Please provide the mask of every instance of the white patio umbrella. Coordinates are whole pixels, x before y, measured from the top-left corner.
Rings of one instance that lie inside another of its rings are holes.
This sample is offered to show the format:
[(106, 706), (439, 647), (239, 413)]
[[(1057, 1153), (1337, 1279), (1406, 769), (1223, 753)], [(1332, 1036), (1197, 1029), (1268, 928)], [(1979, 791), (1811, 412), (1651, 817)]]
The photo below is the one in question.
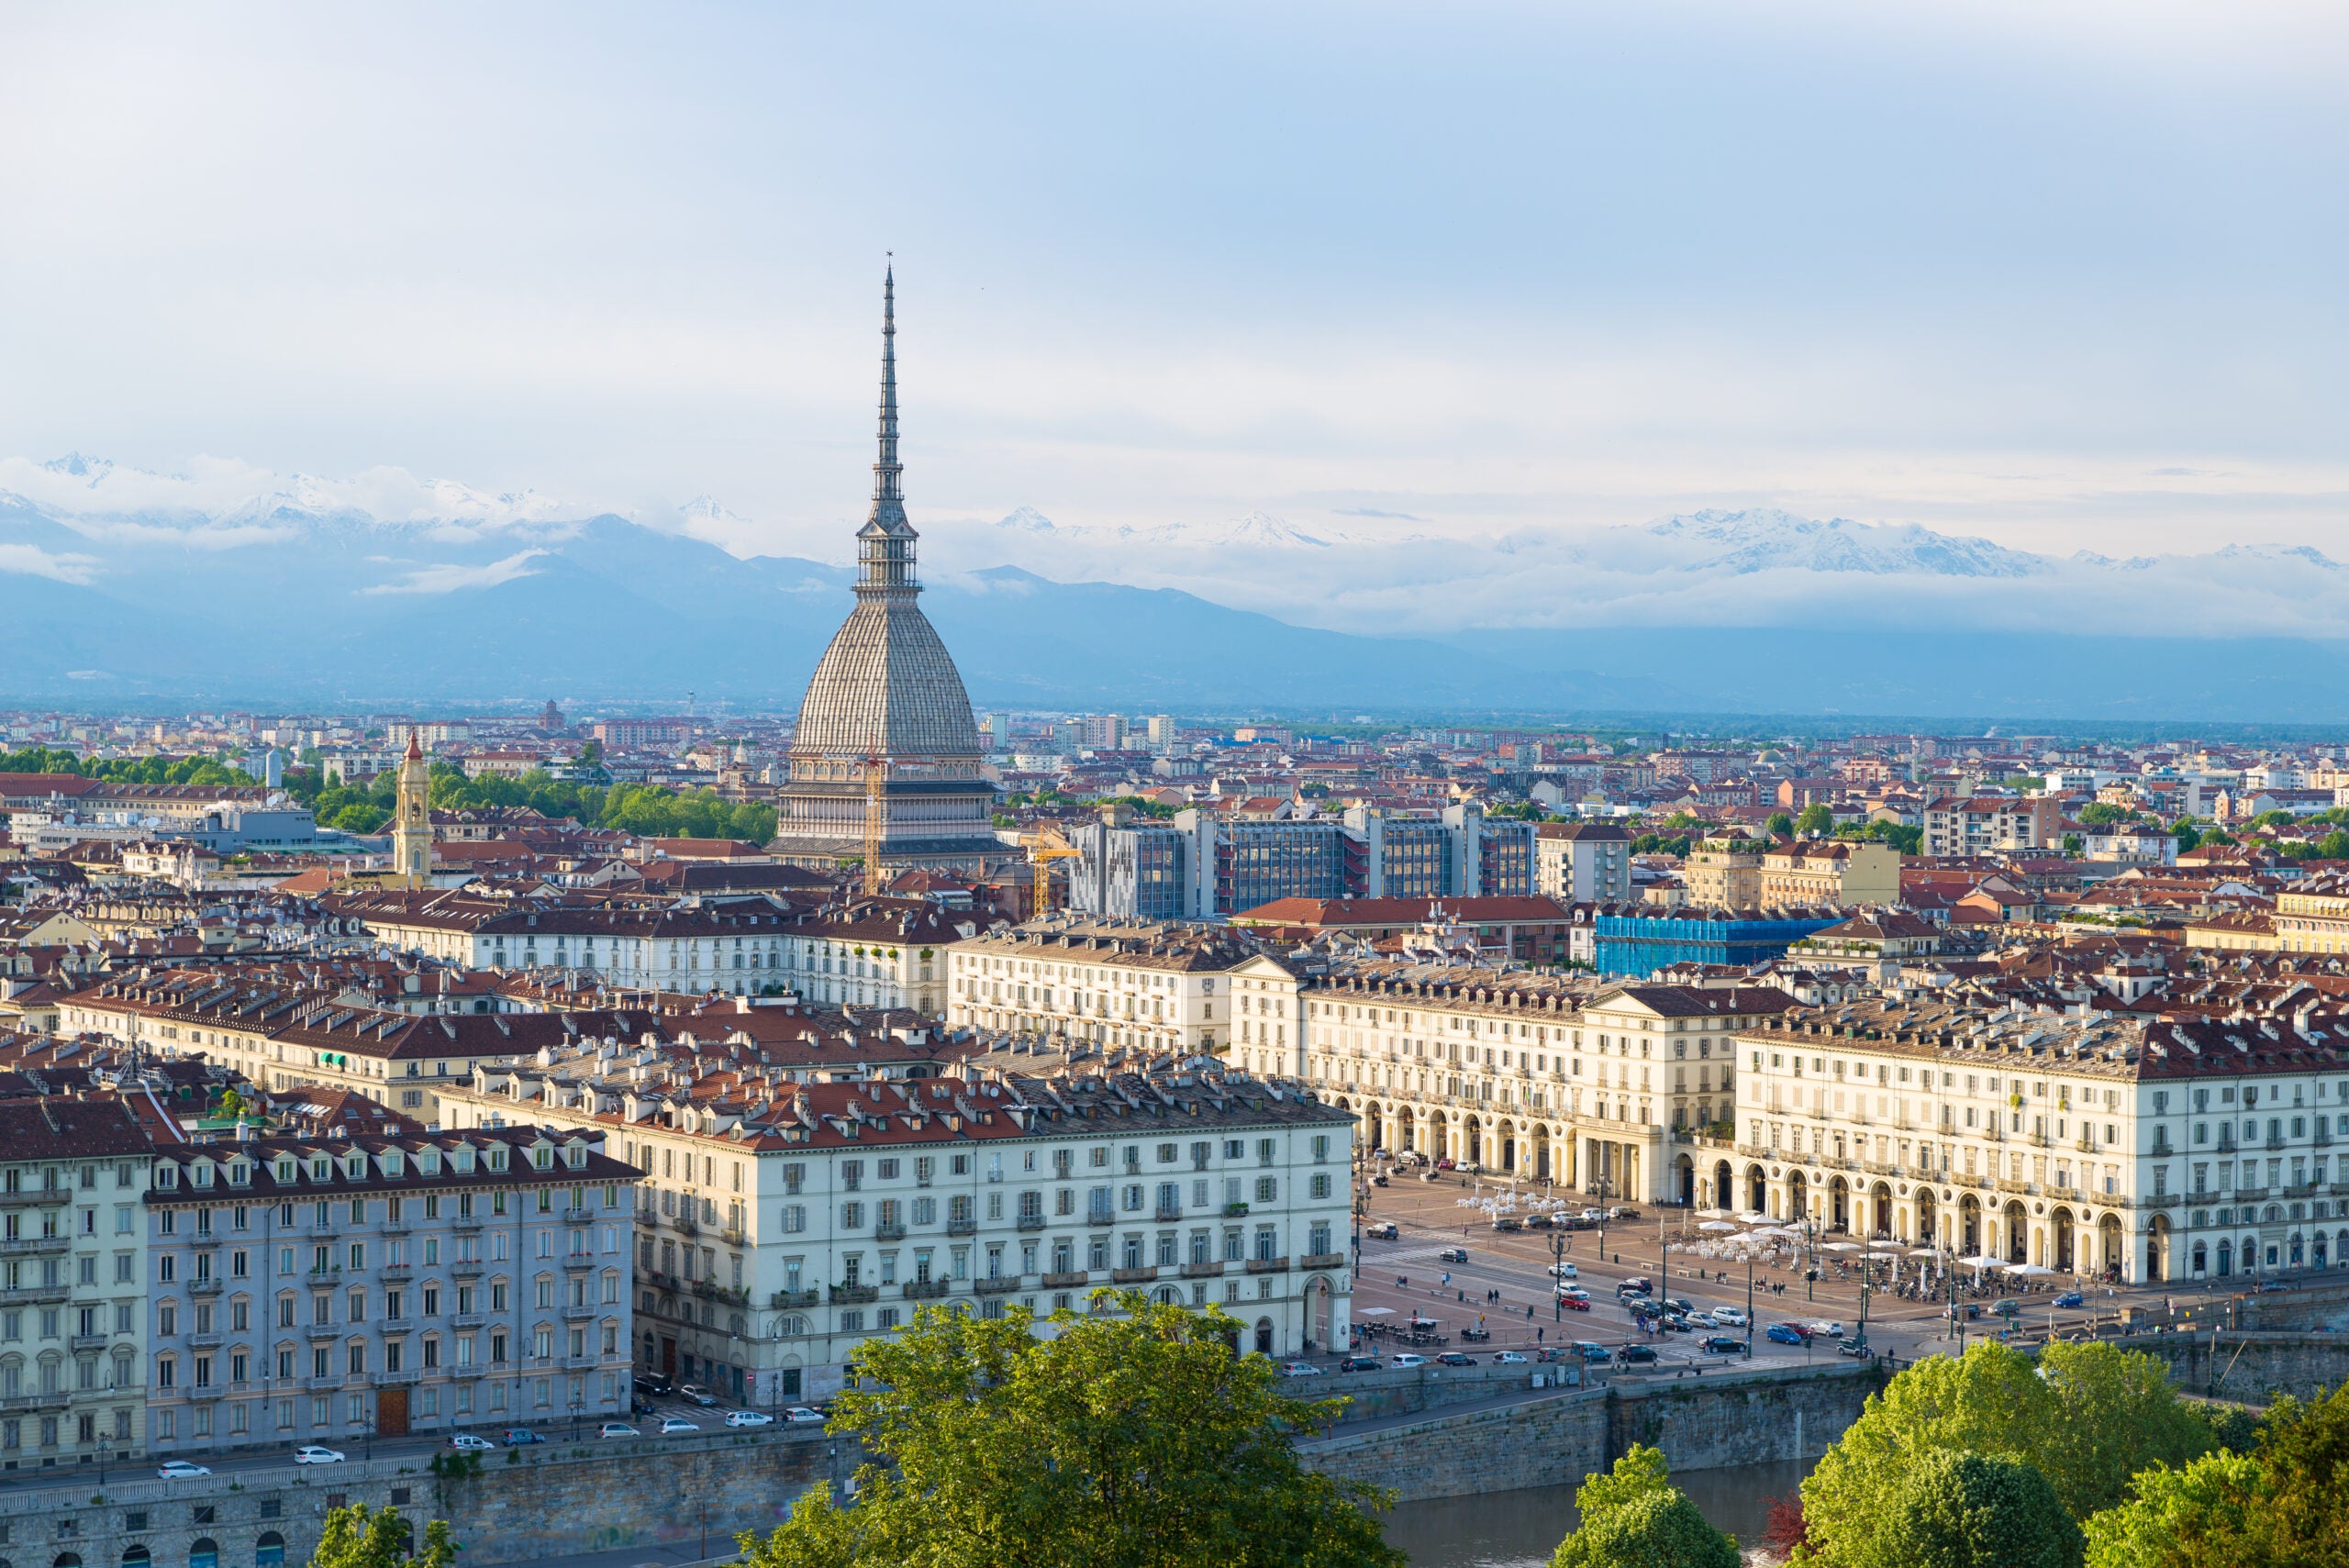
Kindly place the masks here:
[(2020, 1275), (2030, 1277), (2053, 1275), (2056, 1271), (2042, 1265), (2028, 1263), (2009, 1265), (2009, 1272)]
[(2009, 1266), (2005, 1261), (1995, 1256), (1985, 1253), (1972, 1257), (1958, 1260), (1962, 1264), (1978, 1269), (2004, 1268)]
[(1737, 1229), (1733, 1224), (1719, 1221), (1710, 1221), (1698, 1226), (1699, 1230), (1711, 1233), (1732, 1232)]
[(1865, 1250), (1862, 1244), (1849, 1241), (1838, 1241), (1825, 1244), (1823, 1250), (1840, 1252), (1857, 1252)]
[(1943, 1255), (1941, 1249), (1929, 1247), (1911, 1249), (1909, 1252), (1909, 1256), (1918, 1258), (1937, 1258)]

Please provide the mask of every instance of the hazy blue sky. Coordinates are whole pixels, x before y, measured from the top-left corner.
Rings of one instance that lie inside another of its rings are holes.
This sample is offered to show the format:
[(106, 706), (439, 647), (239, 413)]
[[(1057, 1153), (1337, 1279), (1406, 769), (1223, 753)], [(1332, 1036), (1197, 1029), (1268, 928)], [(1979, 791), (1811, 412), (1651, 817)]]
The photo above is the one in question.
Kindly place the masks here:
[(173, 472), (199, 460), (345, 477), (382, 465), (584, 505), (671, 506), (707, 493), (741, 517), (733, 543), (807, 548), (863, 509), (882, 253), (899, 260), (909, 502), (917, 522), (1035, 507), (1063, 522), (1146, 524), (1392, 510), (1464, 532), (1633, 522), (1693, 506), (1767, 505), (1981, 533), (2012, 545), (2126, 552), (2253, 539), (2338, 544), (2349, 506), (2349, 11), (2335, 4), (1468, 5), (1419, 6), (0, 6), (0, 455), (44, 458), (72, 449)]

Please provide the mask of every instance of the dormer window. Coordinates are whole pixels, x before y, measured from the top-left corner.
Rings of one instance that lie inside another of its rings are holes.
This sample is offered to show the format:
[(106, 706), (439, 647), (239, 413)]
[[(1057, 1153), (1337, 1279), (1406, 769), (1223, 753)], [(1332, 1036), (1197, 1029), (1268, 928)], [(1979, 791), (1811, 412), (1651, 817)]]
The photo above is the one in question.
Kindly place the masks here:
[(381, 1157), (382, 1173), (387, 1177), (397, 1178), (404, 1174), (404, 1156), (399, 1150), (387, 1150)]
[(212, 1185), (213, 1167), (207, 1163), (199, 1163), (190, 1168), (191, 1184), (198, 1188), (207, 1188)]
[(178, 1186), (178, 1167), (172, 1164), (159, 1164), (155, 1169), (154, 1184), (158, 1189), (172, 1190)]
[(540, 1171), (551, 1170), (553, 1162), (551, 1147), (540, 1143), (530, 1150), (530, 1162), (533, 1169)]
[(475, 1170), (476, 1152), (473, 1148), (468, 1145), (460, 1147), (452, 1152), (454, 1170), (460, 1174), (470, 1174)]
[(283, 1157), (276, 1162), (274, 1169), (274, 1180), (281, 1184), (291, 1184), (296, 1181), (297, 1163), (292, 1157)]
[(421, 1173), (427, 1176), (436, 1176), (440, 1173), (440, 1153), (437, 1148), (428, 1148), (418, 1152), (418, 1163)]
[(565, 1160), (568, 1166), (573, 1170), (584, 1169), (586, 1163), (587, 1149), (584, 1144), (573, 1143), (565, 1149)]
[(331, 1180), (332, 1171), (330, 1159), (324, 1155), (317, 1155), (313, 1157), (310, 1167), (310, 1178), (317, 1183)]
[(500, 1145), (491, 1147), (487, 1151), (487, 1163), (489, 1171), (502, 1173), (507, 1169), (507, 1149)]
[(236, 1186), (244, 1186), (250, 1184), (251, 1174), (251, 1164), (240, 1159), (230, 1163), (226, 1169), (229, 1184)]

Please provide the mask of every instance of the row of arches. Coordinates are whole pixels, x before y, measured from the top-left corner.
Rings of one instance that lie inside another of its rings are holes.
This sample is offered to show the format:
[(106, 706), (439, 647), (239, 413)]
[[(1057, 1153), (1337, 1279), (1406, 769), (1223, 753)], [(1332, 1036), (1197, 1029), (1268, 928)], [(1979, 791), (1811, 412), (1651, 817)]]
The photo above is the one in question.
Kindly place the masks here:
[[(286, 1542), (283, 1535), (274, 1530), (262, 1533), (257, 1540), (252, 1555), (253, 1568), (284, 1568)], [(221, 1568), (222, 1551), (216, 1540), (201, 1537), (190, 1545), (186, 1568)], [(136, 1543), (123, 1551), (119, 1568), (152, 1568), (155, 1561), (150, 1548)], [(69, 1551), (56, 1555), (50, 1568), (85, 1568), (84, 1561), (79, 1554)], [(0, 1559), (0, 1568), (11, 1568), (6, 1559)]]
[(1511, 1110), (1424, 1106), (1359, 1095), (1346, 1099), (1360, 1123), (1364, 1150), (1421, 1153), (1431, 1159), (1475, 1164), (1486, 1172), (1531, 1181), (1549, 1181), (1591, 1192), (1653, 1200), (1648, 1187), (1659, 1129), (1647, 1124), (1599, 1122)]

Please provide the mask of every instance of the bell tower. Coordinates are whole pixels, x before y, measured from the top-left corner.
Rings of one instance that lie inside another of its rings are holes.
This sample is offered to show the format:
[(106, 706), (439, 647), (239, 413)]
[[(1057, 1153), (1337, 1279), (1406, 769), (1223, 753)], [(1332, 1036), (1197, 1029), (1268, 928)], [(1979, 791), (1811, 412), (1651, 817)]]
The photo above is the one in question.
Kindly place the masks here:
[(392, 839), (392, 862), (396, 879), (405, 886), (418, 890), (429, 886), (432, 840), (429, 807), (429, 764), (413, 728), (397, 773)]

